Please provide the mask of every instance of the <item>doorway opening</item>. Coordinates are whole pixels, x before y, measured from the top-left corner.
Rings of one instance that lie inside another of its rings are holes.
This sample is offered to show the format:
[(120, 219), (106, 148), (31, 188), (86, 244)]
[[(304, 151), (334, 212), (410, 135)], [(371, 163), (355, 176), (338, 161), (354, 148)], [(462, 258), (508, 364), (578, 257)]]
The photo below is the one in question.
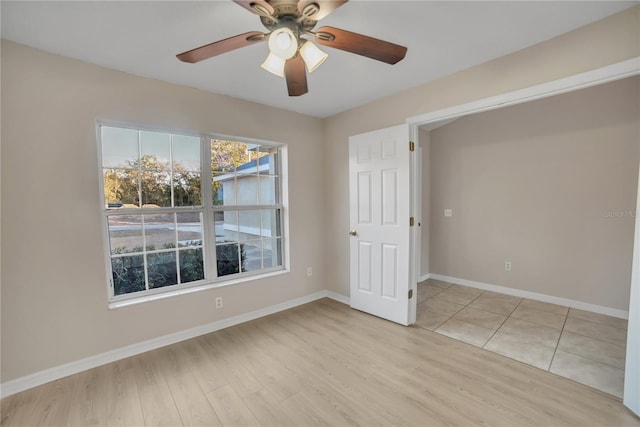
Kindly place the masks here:
[[(492, 98), (439, 111), (425, 115), (408, 119), (412, 127), (412, 135), (415, 141), (422, 145), (424, 150), (430, 150), (428, 144), (423, 144), (426, 132), (428, 138), (428, 132), (433, 131), (445, 122), (468, 116), (473, 114), (495, 110), (561, 94), (595, 86), (637, 75), (638, 71), (638, 60), (635, 59), (561, 80)], [(438, 206), (438, 210), (428, 204), (435, 196), (428, 194), (427, 206), (425, 210), (425, 203), (417, 203), (418, 218), (422, 225), (422, 232), (418, 234), (416, 241), (423, 243), (416, 245), (414, 256), (423, 262), (418, 262), (416, 276), (425, 279), (429, 278), (429, 272), (433, 270), (433, 266), (426, 262), (426, 271), (424, 259), (434, 259), (428, 255), (434, 249), (429, 247), (428, 240), (434, 238), (430, 232), (434, 232), (429, 225), (436, 223), (439, 231), (441, 227), (446, 227), (447, 213), (453, 218), (458, 214), (469, 214), (465, 211), (461, 212), (450, 206)], [(626, 405), (632, 407), (634, 400), (638, 402), (638, 390), (628, 384), (639, 384), (638, 371), (638, 346), (637, 339), (638, 335), (636, 322), (630, 322), (629, 336), (631, 345), (627, 346), (626, 382), (628, 389), (624, 394)], [(499, 279), (491, 281), (484, 278), (485, 282), (476, 282), (459, 280), (456, 285), (467, 285), (474, 291), (505, 291), (505, 289), (494, 289), (488, 283), (500, 283)], [(630, 304), (628, 314), (630, 319), (637, 319), (637, 305)], [(539, 298), (541, 294), (527, 295), (527, 291), (513, 292), (511, 296), (523, 298), (529, 296)], [(617, 317), (626, 317), (626, 310), (621, 310), (603, 313), (601, 309), (599, 314), (612, 314)], [(571, 308), (586, 309), (581, 311), (598, 311), (598, 306), (586, 304), (583, 308), (575, 305)], [(418, 182), (425, 182), (420, 175), (421, 170), (417, 170), (414, 179)], [(428, 217), (428, 212), (434, 212), (439, 216), (438, 221)], [(552, 298), (547, 302), (556, 303), (563, 303), (563, 298)], [(637, 277), (632, 283), (632, 296), (635, 288), (637, 293), (638, 282)], [(512, 259), (502, 259), (505, 270), (508, 262), (510, 268)], [(638, 179), (638, 175), (629, 179), (635, 185)], [(422, 301), (418, 300), (408, 302), (414, 306)], [(431, 274), (433, 279), (448, 279)], [(617, 212), (614, 207), (611, 216), (617, 216)], [(426, 193), (416, 195), (418, 201)], [(426, 252), (426, 257), (420, 255)], [(449, 181), (449, 185), (456, 184)], [(440, 291), (447, 292), (446, 288)], [(509, 183), (501, 183), (508, 186)]]

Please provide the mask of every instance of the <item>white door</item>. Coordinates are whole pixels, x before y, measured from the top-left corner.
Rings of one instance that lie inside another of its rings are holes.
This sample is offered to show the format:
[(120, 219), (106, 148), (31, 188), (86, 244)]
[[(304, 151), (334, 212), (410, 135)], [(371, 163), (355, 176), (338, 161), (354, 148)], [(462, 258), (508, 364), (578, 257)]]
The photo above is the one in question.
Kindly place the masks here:
[(350, 307), (405, 325), (410, 324), (409, 311), (410, 269), (411, 245), (411, 156), (408, 124), (349, 137), (350, 220)]

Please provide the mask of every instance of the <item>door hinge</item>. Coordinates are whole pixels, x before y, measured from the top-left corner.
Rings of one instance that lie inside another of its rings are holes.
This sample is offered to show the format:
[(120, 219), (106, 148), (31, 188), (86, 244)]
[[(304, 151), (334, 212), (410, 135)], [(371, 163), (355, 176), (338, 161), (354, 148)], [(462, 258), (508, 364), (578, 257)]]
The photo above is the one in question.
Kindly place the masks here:
[(414, 217), (410, 217), (410, 221), (409, 222), (411, 227), (414, 226)]
[(411, 299), (413, 295), (413, 289), (409, 289), (408, 294), (408, 299)]
[(409, 144), (409, 148), (411, 152), (414, 152), (415, 148), (415, 145), (413, 141), (410, 141)]

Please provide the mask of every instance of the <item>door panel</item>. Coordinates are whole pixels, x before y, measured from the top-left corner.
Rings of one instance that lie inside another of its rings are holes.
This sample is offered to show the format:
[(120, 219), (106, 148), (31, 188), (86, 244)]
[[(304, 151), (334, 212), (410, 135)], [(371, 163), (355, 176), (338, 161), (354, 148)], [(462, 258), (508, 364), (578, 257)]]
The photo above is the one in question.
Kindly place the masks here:
[(369, 172), (358, 173), (358, 187), (357, 191), (358, 203), (358, 224), (370, 224), (372, 216), (371, 213), (371, 173)]
[(410, 169), (411, 153), (409, 149), (409, 129), (408, 124), (352, 136), (349, 143), (350, 213), (351, 240), (350, 245), (350, 299), (352, 307), (404, 325), (409, 323), (409, 306), (408, 291), (410, 287), (410, 232), (409, 219), (411, 214)]
[(391, 170), (382, 170), (382, 225), (387, 226), (398, 226), (398, 169), (393, 169)]
[(398, 246), (393, 244), (382, 244), (382, 296), (388, 298), (395, 300), (398, 298), (398, 285), (397, 281), (398, 277)]
[(371, 242), (358, 241), (359, 248), (358, 253), (358, 270), (359, 268), (358, 277), (358, 290), (370, 293), (371, 289), (372, 253), (372, 247)]

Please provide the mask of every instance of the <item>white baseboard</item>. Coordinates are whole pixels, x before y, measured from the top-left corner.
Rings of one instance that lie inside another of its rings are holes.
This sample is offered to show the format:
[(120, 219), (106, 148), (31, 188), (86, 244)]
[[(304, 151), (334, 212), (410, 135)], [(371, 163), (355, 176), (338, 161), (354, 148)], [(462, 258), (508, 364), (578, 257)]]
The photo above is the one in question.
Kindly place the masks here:
[[(350, 301), (349, 297), (329, 290), (323, 290), (313, 294), (233, 317), (138, 343), (44, 370), (0, 384), (0, 399), (11, 395), (64, 377), (139, 354), (199, 336), (282, 311), (326, 297), (348, 305)], [(474, 281), (436, 274), (427, 274), (418, 280), (423, 281), (430, 278), (442, 281), (550, 303), (557, 304), (620, 318), (627, 319), (629, 315), (627, 311), (586, 303), (579, 301)]]
[(422, 282), (431, 278), (431, 274), (428, 273), (419, 277), (418, 282)]
[(350, 298), (347, 296), (331, 291), (327, 291), (327, 297), (347, 305), (350, 305)]
[(139, 354), (199, 336), (259, 318), (327, 297), (343, 302), (348, 303), (348, 298), (334, 292), (323, 290), (310, 295), (288, 301), (248, 313), (167, 335), (120, 348), (41, 371), (0, 384), (0, 399), (8, 396), (64, 377)]
[(430, 278), (446, 282), (510, 295), (560, 305), (606, 315), (623, 319), (628, 319), (628, 311), (597, 305), (575, 300), (564, 298), (533, 292), (510, 288), (502, 286), (490, 284), (464, 279), (457, 278), (438, 274), (430, 274)]

